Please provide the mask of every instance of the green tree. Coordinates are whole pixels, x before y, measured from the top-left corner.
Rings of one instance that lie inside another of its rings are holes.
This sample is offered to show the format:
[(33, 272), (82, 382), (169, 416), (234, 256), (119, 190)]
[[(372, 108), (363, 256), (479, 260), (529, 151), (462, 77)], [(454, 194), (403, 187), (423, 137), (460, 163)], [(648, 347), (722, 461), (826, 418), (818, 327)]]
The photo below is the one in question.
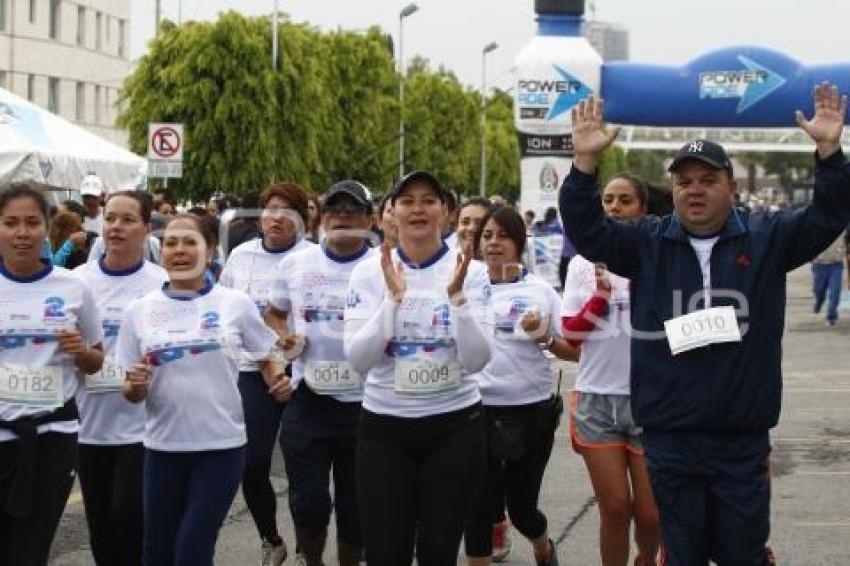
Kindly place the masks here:
[(667, 153), (663, 150), (630, 150), (626, 155), (626, 165), (624, 169), (639, 176), (647, 182), (658, 185), (667, 185), (667, 173), (664, 166)]
[(599, 171), (598, 173), (600, 181), (603, 185), (615, 174), (626, 171), (628, 167), (625, 153), (618, 145), (612, 145), (603, 152), (599, 165)]
[(387, 37), (376, 27), (372, 27), (364, 34), (347, 31), (332, 32), (325, 37), (328, 75), (324, 87), (333, 98), (333, 110), (323, 116), (322, 173), (324, 186), (342, 178), (355, 178), (380, 192), (386, 191), (391, 185), (397, 167), (398, 79), (391, 54), (387, 47)]
[[(497, 89), (488, 102), (487, 115), (487, 179), (485, 184), (488, 194), (501, 194), (512, 200), (518, 199), (520, 187), (520, 156), (518, 142), (514, 124), (513, 97), (508, 93)], [(480, 171), (480, 156), (478, 162)]]
[(480, 152), (480, 102), (477, 94), (465, 89), (453, 74), (420, 70), (408, 76), (405, 89), (405, 164), (407, 170), (420, 169), (429, 170), (439, 178), (446, 188), (464, 195), (476, 194), (478, 185), (480, 158), (476, 157)]

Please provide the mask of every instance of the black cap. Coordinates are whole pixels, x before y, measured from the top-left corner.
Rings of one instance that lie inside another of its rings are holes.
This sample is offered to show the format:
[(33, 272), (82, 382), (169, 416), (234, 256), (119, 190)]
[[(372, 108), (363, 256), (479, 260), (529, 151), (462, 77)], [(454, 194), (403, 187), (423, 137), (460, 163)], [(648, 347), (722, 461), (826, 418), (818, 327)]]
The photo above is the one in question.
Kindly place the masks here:
[(359, 204), (370, 209), (372, 205), (371, 195), (368, 189), (360, 182), (353, 180), (344, 180), (333, 184), (325, 194), (324, 201), (327, 204), (339, 195), (348, 195)]
[(446, 202), (446, 198), (445, 193), (438, 179), (432, 174), (425, 171), (418, 170), (407, 174), (398, 181), (393, 188), (390, 194), (390, 199), (393, 203), (406, 188), (416, 183), (425, 185), (431, 188), (442, 202)]
[(585, 0), (535, 0), (535, 13), (540, 14), (571, 15), (582, 16), (585, 11)]
[(689, 142), (682, 146), (668, 168), (668, 172), (674, 172), (682, 162), (689, 160), (697, 160), (705, 163), (716, 169), (726, 170), (731, 178), (733, 175), (733, 170), (731, 162), (722, 146), (712, 141), (701, 139), (697, 139)]

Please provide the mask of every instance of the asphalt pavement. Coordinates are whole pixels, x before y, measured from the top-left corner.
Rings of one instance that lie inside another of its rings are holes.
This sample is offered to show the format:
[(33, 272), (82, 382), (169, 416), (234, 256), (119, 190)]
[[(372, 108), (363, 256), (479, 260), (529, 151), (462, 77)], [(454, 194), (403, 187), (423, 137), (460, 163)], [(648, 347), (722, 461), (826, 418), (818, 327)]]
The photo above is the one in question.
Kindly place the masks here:
[[(771, 544), (781, 565), (818, 566), (845, 566), (850, 564), (850, 312), (843, 313), (836, 328), (825, 326), (823, 315), (812, 314), (809, 267), (804, 267), (789, 275), (784, 356), (785, 385), (780, 425), (772, 432), (773, 453), (772, 458), (773, 491)], [(598, 512), (582, 460), (570, 448), (565, 420), (557, 433), (557, 439), (541, 492), (541, 507), (549, 519), (551, 536), (556, 542), (561, 565), (600, 565), (598, 550)], [(238, 496), (221, 532), (217, 549), (216, 565), (259, 565), (259, 541), (242, 498)], [(93, 566), (79, 491), (75, 487), (58, 531), (50, 564), (58, 566)], [(279, 497), (279, 518), (285, 540), (294, 548), (294, 538), (287, 508), (287, 484), (280, 457), (276, 454), (272, 479)], [(512, 530), (514, 544), (510, 565), (533, 565), (530, 545)], [(335, 545), (332, 526), (325, 558), (326, 564), (335, 564)], [(575, 365), (564, 363), (564, 391), (570, 390)]]

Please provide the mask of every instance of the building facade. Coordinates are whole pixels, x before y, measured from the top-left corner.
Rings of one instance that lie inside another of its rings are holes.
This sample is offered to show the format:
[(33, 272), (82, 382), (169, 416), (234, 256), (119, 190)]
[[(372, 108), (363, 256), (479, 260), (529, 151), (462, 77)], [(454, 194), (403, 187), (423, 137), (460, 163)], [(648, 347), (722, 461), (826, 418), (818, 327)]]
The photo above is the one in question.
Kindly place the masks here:
[(123, 147), (129, 145), (126, 131), (116, 128), (115, 123), (119, 110), (119, 93), (124, 79), (132, 70), (129, 56), (130, 0), (0, 0), (0, 86), (85, 128)]
[(625, 61), (629, 59), (629, 33), (625, 28), (617, 24), (593, 20), (584, 21), (583, 28), (583, 33), (588, 40), (599, 53), (604, 61)]

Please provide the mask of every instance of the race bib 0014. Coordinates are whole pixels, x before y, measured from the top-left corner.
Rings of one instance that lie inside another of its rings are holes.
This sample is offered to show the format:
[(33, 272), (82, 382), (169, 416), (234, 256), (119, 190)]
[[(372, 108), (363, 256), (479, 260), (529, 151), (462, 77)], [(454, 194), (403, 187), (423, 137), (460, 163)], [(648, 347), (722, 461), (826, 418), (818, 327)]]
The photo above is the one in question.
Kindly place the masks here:
[(50, 366), (37, 368), (0, 363), (0, 401), (9, 403), (49, 407), (58, 407), (63, 405), (63, 368), (59, 366)]
[(457, 361), (445, 362), (437, 362), (429, 360), (413, 358), (414, 359), (396, 359), (394, 373), (395, 391), (400, 394), (415, 395), (429, 395), (459, 388), (461, 384), (461, 370), (460, 365)]
[(361, 387), (361, 377), (346, 361), (308, 361), (305, 363), (304, 378), (310, 388), (317, 393), (338, 393), (359, 391)]
[(120, 390), (125, 377), (123, 368), (117, 365), (113, 358), (105, 357), (103, 363), (101, 370), (94, 374), (85, 375), (85, 385), (88, 392), (93, 393), (100, 393)]
[(678, 317), (664, 322), (665, 330), (671, 351), (674, 356), (680, 353), (703, 347), (711, 344), (729, 342), (741, 342), (741, 336), (734, 310), (731, 306), (725, 306), (706, 309)]

